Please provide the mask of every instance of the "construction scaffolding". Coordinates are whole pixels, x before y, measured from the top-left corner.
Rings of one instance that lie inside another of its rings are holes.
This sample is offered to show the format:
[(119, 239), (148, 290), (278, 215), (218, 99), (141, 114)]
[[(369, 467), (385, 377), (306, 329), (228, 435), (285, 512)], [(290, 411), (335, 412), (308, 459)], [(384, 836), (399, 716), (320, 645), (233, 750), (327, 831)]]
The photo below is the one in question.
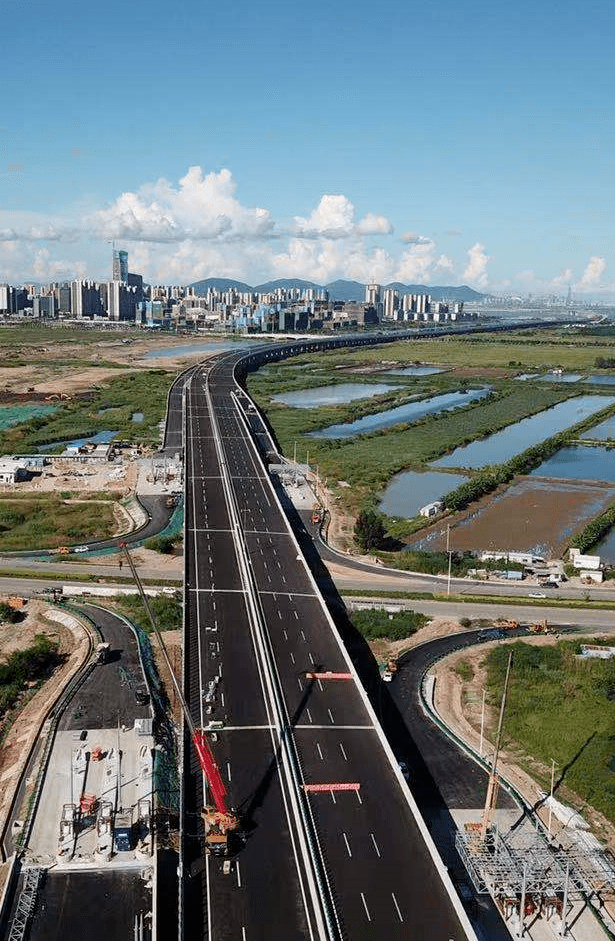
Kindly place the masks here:
[(522, 933), (524, 918), (538, 914), (548, 919), (555, 917), (561, 919), (560, 933), (565, 932), (570, 901), (582, 899), (588, 901), (593, 897), (602, 900), (602, 895), (615, 891), (615, 859), (596, 842), (574, 841), (567, 847), (549, 842), (541, 831), (525, 826), (502, 833), (497, 826), (490, 826), (483, 840), (479, 823), (458, 831), (454, 842), (478, 894), (490, 894), (499, 906), (506, 920), (515, 919)]
[(38, 889), (42, 879), (44, 870), (40, 868), (25, 869), (22, 885), (7, 941), (22, 941), (26, 936), (30, 920), (35, 908)]

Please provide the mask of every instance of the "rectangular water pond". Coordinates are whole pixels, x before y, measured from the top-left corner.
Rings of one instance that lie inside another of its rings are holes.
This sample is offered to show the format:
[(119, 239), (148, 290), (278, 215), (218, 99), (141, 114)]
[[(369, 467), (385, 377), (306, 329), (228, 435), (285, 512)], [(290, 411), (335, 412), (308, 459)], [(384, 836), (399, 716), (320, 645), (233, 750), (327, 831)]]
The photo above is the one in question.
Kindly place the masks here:
[(615, 397), (603, 395), (585, 395), (561, 402), (552, 407), (520, 421), (488, 437), (459, 448), (432, 463), (431, 467), (457, 467), (480, 468), (493, 464), (501, 464), (527, 449), (597, 413), (615, 402)]
[(598, 440), (606, 440), (610, 438), (615, 438), (615, 414), (597, 425), (587, 430), (581, 435), (581, 439)]
[(427, 399), (409, 402), (403, 405), (377, 413), (365, 416), (353, 422), (338, 424), (310, 433), (311, 437), (330, 438), (347, 438), (393, 426), (403, 422), (413, 422), (423, 417), (466, 405), (475, 400), (488, 396), (492, 390), (488, 387), (469, 390), (462, 392), (453, 392), (437, 395)]
[(341, 383), (337, 385), (323, 386), (275, 395), (272, 400), (297, 408), (303, 408), (308, 409), (323, 406), (341, 404), (386, 393), (399, 387), (395, 385), (380, 383)]
[(615, 483), (615, 453), (605, 448), (579, 445), (561, 449), (531, 472), (531, 476), (547, 477), (552, 478), (574, 480), (601, 481), (609, 483)]
[(389, 483), (379, 507), (382, 512), (390, 516), (397, 516), (411, 518), (417, 514), (422, 507), (440, 499), (446, 494), (455, 489), (469, 478), (462, 475), (439, 472), (423, 472), (407, 471), (396, 475)]

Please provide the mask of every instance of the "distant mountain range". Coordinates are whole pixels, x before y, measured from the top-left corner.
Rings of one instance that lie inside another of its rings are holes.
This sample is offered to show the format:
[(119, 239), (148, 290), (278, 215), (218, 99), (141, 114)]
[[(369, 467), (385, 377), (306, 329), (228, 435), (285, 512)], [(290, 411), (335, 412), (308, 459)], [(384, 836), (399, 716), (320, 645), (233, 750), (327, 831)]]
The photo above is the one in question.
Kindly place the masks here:
[[(324, 285), (300, 279), (280, 279), (253, 286), (240, 281), (226, 278), (210, 278), (190, 284), (198, 295), (205, 295), (210, 288), (225, 291), (232, 289), (241, 292), (269, 293), (279, 288), (288, 289), (297, 288), (301, 290), (312, 289), (316, 291), (327, 290), (331, 299), (361, 302), (365, 299), (365, 284), (355, 281), (338, 280)], [(457, 286), (430, 286), (415, 284), (407, 285), (397, 282), (381, 286), (383, 291), (389, 288), (395, 290), (400, 294), (430, 294), (434, 300), (448, 300), (469, 302), (482, 299), (484, 295), (465, 285)]]

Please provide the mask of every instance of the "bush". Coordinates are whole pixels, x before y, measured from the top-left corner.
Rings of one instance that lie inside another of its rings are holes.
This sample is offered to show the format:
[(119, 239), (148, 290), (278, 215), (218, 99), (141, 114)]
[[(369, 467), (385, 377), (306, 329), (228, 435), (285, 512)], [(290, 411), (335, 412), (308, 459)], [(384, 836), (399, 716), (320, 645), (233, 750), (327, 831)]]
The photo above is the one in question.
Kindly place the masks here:
[(20, 613), (9, 604), (6, 602), (0, 602), (0, 623), (6, 622), (11, 623), (16, 623), (20, 618)]
[(157, 537), (153, 537), (145, 541), (145, 548), (164, 554), (172, 554), (181, 537), (175, 536), (161, 536)]
[(402, 640), (408, 638), (429, 621), (428, 616), (412, 611), (400, 611), (392, 614), (382, 610), (374, 609), (354, 611), (351, 616), (352, 623), (367, 641), (382, 638), (393, 640)]

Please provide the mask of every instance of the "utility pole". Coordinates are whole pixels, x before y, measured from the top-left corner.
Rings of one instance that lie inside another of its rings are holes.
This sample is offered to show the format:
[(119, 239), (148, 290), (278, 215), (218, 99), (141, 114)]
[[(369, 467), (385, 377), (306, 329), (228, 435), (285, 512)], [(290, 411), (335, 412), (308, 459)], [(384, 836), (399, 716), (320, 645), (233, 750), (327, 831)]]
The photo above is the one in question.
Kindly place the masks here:
[(500, 749), (504, 714), (508, 688), (512, 659), (512, 650), (509, 655), (500, 712), (492, 769), (489, 779), (485, 804), (481, 828), (481, 839), (484, 840), (496, 802), (499, 783), (497, 775), (497, 763)]

